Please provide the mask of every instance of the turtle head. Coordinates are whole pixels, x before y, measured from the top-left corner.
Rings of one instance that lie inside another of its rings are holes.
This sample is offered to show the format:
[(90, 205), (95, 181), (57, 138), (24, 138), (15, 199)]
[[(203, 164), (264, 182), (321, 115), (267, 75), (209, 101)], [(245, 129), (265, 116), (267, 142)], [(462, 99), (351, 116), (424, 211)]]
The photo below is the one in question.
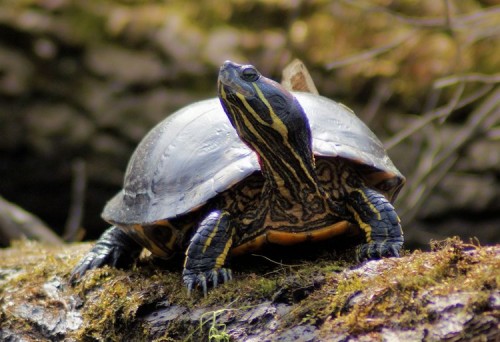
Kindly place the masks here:
[(278, 83), (261, 75), (253, 65), (242, 65), (227, 61), (220, 68), (218, 83), (218, 94), (223, 107), (231, 123), (236, 130), (239, 136), (247, 145), (258, 153), (260, 157), (267, 157), (265, 150), (271, 149), (282, 154), (288, 154), (286, 152), (305, 153), (307, 158), (311, 158), (311, 133), (307, 118), (301, 106), (294, 96)]

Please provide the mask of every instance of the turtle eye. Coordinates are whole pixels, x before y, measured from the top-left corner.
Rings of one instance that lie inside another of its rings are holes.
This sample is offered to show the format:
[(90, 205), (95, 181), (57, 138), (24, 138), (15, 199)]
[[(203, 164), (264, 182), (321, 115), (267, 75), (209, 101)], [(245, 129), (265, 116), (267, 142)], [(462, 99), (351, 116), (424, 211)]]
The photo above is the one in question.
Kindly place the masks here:
[(257, 81), (260, 76), (260, 75), (257, 70), (253, 67), (245, 67), (241, 72), (241, 78), (245, 81), (249, 82), (253, 82)]

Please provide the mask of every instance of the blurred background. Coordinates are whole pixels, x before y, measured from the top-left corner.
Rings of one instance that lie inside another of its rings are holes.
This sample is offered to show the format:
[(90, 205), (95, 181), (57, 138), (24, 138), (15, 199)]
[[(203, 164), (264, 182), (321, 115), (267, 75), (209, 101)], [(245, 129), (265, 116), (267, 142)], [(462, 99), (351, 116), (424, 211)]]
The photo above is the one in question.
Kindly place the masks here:
[[(402, 217), (408, 247), (421, 247), (445, 236), (478, 237), (482, 244), (500, 243), (500, 3), (496, 0), (342, 0), (334, 1), (294, 0), (172, 1), (96, 0), (0, 0), (0, 206), (0, 247), (20, 235), (48, 237), (44, 225), (69, 242), (97, 238), (108, 225), (99, 218), (102, 207), (120, 188), (127, 162), (134, 148), (147, 131), (173, 111), (192, 102), (216, 95), (216, 79), (219, 66), (226, 59), (253, 64), (266, 76), (280, 80), (283, 68), (295, 58), (301, 58), (309, 69), (320, 93), (352, 108), (384, 142), (393, 161), (408, 179), (395, 206)], [(39, 217), (43, 221), (35, 221), (19, 207)]]

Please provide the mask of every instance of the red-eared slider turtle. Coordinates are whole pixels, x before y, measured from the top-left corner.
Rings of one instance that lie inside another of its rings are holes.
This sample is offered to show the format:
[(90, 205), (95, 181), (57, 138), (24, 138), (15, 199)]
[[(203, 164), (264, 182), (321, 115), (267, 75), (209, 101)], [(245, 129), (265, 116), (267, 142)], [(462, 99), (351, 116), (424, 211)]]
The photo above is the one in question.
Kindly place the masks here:
[(354, 225), (360, 226), (367, 240), (356, 249), (359, 259), (370, 259), (398, 255), (404, 241), (399, 219), (391, 203), (404, 183), (404, 178), (390, 160), (380, 141), (349, 109), (322, 96), (305, 93), (290, 93), (277, 83), (262, 76), (252, 65), (240, 65), (228, 61), (221, 67), (218, 82), (218, 98), (192, 104), (171, 115), (149, 132), (132, 155), (126, 172), (123, 189), (106, 206), (101, 216), (114, 226), (107, 230), (73, 271), (72, 281), (79, 279), (87, 270), (105, 265), (124, 266), (134, 261), (144, 246), (158, 257), (169, 258), (178, 250), (186, 253), (183, 278), (189, 291), (200, 284), (206, 294), (208, 282), (214, 286), (231, 278), (227, 256), (254, 250), (265, 243), (289, 245), (307, 241), (323, 240), (345, 232)]

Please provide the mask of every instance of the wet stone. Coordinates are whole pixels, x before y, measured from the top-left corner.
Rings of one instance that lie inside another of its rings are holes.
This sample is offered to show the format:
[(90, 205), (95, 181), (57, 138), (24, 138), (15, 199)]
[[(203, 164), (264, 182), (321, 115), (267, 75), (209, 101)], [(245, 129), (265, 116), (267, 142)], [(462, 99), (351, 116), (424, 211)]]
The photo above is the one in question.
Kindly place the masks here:
[(307, 325), (303, 326), (297, 326), (287, 330), (281, 334), (275, 339), (272, 341), (283, 342), (288, 341), (307, 342), (311, 342), (320, 341), (317, 336), (317, 328), (311, 325)]

